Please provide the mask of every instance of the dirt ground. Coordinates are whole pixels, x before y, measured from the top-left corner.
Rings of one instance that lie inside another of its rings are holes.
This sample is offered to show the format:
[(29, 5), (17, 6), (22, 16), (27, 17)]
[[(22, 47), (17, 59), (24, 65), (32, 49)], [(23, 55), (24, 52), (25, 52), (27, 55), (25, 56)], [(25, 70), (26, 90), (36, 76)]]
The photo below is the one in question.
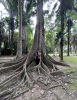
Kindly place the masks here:
[[(51, 75), (51, 77), (48, 77), (48, 75), (44, 75), (44, 74), (40, 72), (38, 74), (38, 71), (35, 71), (28, 73), (32, 80), (32, 85), (31, 87), (29, 86), (24, 82), (21, 86), (16, 92), (15, 90), (14, 96), (14, 100), (77, 100), (77, 69), (73, 70), (74, 71), (70, 71), (66, 70), (69, 68), (66, 66), (61, 66), (57, 65), (58, 68), (61, 73), (58, 73), (54, 75)], [(11, 60), (12, 61), (15, 57), (16, 56), (12, 57), (7, 56), (3, 57), (0, 57), (0, 65), (0, 67), (2, 63), (1, 62), (7, 62)], [(9, 72), (11, 73), (8, 73), (4, 75), (0, 75), (0, 82), (1, 82), (12, 73), (14, 72)], [(3, 99), (1, 100), (5, 100), (7, 99)], [(22, 95), (21, 93), (22, 91)], [(71, 66), (72, 68), (72, 65)]]

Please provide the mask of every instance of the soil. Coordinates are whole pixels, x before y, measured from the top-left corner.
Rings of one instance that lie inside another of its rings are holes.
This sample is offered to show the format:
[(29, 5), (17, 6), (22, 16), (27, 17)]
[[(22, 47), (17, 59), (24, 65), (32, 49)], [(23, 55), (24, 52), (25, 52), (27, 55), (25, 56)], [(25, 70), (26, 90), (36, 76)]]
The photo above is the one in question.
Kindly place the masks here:
[[(28, 84), (24, 82), (18, 90), (14, 92), (16, 93), (12, 94), (15, 96), (14, 99), (15, 100), (77, 100), (77, 82), (76, 84), (77, 80), (77, 70), (73, 71), (67, 71), (68, 67), (66, 66), (61, 66), (57, 65), (58, 69), (64, 73), (57, 73), (59, 74), (52, 76), (51, 74), (51, 78), (49, 77), (47, 76), (49, 75), (44, 75), (44, 74), (38, 71), (37, 70), (32, 72), (28, 73), (32, 80), (32, 84), (33, 83), (31, 87), (27, 85)], [(0, 58), (0, 65), (2, 64), (1, 62), (7, 62), (14, 59), (15, 57), (16, 56), (12, 57), (6, 56), (4, 57), (5, 56), (1, 57)], [(14, 72), (9, 72), (9, 73), (1, 75), (0, 76), (0, 82), (1, 82), (5, 79), (7, 79), (5, 78), (9, 76)], [(21, 93), (22, 91), (22, 95)], [(71, 66), (72, 68), (72, 65)]]

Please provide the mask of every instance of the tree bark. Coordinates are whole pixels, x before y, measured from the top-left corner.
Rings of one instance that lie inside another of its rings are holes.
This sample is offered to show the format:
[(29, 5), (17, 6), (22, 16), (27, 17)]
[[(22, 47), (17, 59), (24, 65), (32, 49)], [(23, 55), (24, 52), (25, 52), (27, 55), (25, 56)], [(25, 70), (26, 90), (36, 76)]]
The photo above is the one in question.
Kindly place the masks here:
[(22, 55), (22, 7), (21, 0), (18, 0), (18, 11), (19, 23), (19, 31), (18, 38), (17, 49), (17, 53), (16, 58), (19, 59)]
[(61, 0), (61, 40), (60, 44), (61, 52), (61, 57), (60, 55), (61, 59), (62, 61), (63, 59), (63, 37), (64, 25), (64, 12), (63, 5), (63, 1)]
[(68, 29), (68, 51), (67, 56), (69, 56), (69, 52), (70, 40), (70, 33), (71, 35), (70, 31), (71, 33), (70, 29), (71, 29), (69, 24)]
[(41, 53), (42, 50), (44, 54), (46, 53), (45, 50), (45, 43), (44, 38), (45, 40), (44, 29), (44, 24), (43, 11), (43, 0), (37, 0), (37, 21), (35, 33), (33, 44), (33, 45), (30, 52), (29, 53), (28, 57), (27, 66), (29, 65), (32, 60), (33, 59), (35, 59), (32, 57), (35, 57), (35, 54), (38, 49)]
[(26, 25), (22, 25), (22, 43), (23, 53), (26, 53), (27, 55), (27, 49), (26, 51), (27, 45), (27, 34)]

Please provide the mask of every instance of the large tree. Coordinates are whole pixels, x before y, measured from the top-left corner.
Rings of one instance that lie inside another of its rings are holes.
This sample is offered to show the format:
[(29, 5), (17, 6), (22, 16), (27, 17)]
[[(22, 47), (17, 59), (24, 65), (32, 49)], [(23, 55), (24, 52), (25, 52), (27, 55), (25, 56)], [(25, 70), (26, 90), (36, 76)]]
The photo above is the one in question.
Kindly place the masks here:
[[(46, 55), (45, 48), (45, 44), (44, 37), (45, 39), (44, 30), (44, 26), (43, 9), (43, 0), (37, 0), (37, 22), (36, 27), (34, 40), (33, 45), (28, 55), (24, 56), (21, 58), (17, 60), (15, 60), (11, 62), (6, 63), (1, 66), (4, 66), (0, 69), (0, 73), (1, 75), (5, 73), (12, 74), (8, 76), (7, 77), (7, 78), (3, 80), (0, 84), (0, 91), (1, 91), (0, 95), (0, 99), (7, 99), (12, 100), (16, 98), (22, 94), (23, 94), (31, 89), (34, 83), (35, 83), (35, 79), (32, 79), (32, 73), (30, 73), (34, 70), (38, 69), (38, 73), (41, 74), (39, 73), (44, 73), (44, 75), (47, 75), (46, 80), (50, 79), (49, 78), (49, 77), (53, 80), (54, 80), (51, 76), (52, 71), (56, 70), (54, 71), (56, 72), (54, 73), (60, 73), (57, 71), (57, 72), (55, 71), (58, 70), (59, 69), (53, 64), (67, 65), (56, 61), (50, 57), (51, 56)], [(35, 59), (35, 54), (38, 49), (41, 53), (41, 59), (39, 65), (37, 66), (34, 59)], [(22, 0), (19, 0), (19, 6), (20, 10), (19, 14), (21, 11), (21, 7), (20, 9), (21, 1)], [(17, 93), (18, 89), (22, 89), (21, 93)], [(22, 21), (20, 24), (21, 25)], [(12, 71), (11, 73), (9, 72)], [(24, 89), (23, 87), (24, 84)], [(21, 19), (20, 20), (21, 22)]]

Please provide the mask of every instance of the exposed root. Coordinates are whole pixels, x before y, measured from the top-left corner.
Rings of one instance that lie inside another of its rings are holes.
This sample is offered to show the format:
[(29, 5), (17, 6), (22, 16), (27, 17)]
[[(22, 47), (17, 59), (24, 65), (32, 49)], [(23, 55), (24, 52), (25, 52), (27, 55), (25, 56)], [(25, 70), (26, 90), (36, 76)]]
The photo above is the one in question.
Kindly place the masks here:
[(46, 72), (50, 75), (50, 71), (48, 67), (42, 62), (42, 66)]
[(32, 82), (31, 84), (31, 79), (29, 77), (27, 73), (26, 66), (26, 61), (23, 67), (25, 74), (26, 80), (29, 84), (31, 88)]
[(28, 88), (22, 92), (12, 97), (12, 99), (14, 99), (20, 96), (21, 95), (22, 95), (30, 90), (33, 86), (32, 84), (32, 86)]
[(33, 67), (37, 64), (36, 63), (35, 61), (31, 63), (28, 67), (29, 68)]
[[(0, 84), (0, 91), (1, 91), (0, 95), (0, 99), (6, 98), (8, 100), (13, 100), (21, 95), (25, 94), (27, 92), (31, 89), (32, 89), (33, 85), (37, 83), (40, 87), (40, 84), (42, 84), (42, 87), (45, 86), (43, 89), (45, 90), (44, 93), (45, 94), (41, 96), (43, 97), (45, 96), (46, 98), (48, 91), (49, 91), (53, 88), (58, 87), (62, 87), (62, 90), (63, 88), (70, 97), (67, 87), (63, 84), (63, 83), (54, 78), (54, 76), (60, 75), (64, 75), (65, 74), (61, 71), (59, 71), (57, 67), (53, 65), (56, 63), (52, 64), (54, 63), (51, 63), (55, 61), (52, 59), (53, 61), (51, 62), (50, 58), (46, 57), (47, 56), (42, 55), (42, 59), (41, 59), (39, 64), (37, 66), (35, 62), (35, 61), (31, 63), (27, 66), (27, 61), (29, 60), (25, 58), (27, 57), (20, 58), (23, 60), (18, 59), (20, 60), (15, 61), (15, 63), (13, 62), (9, 62), (9, 65), (8, 63), (4, 65), (7, 65), (3, 67), (1, 67), (0, 71), (2, 75), (5, 71), (5, 69), (7, 74), (8, 70), (10, 71), (13, 70), (13, 74), (12, 74), (8, 77), (2, 82)], [(53, 92), (51, 93), (54, 94), (57, 99), (57, 100), (61, 100), (58, 96), (58, 95)], [(25, 82), (27, 83), (22, 86), (23, 82), (24, 84)], [(16, 92), (19, 91), (19, 93)], [(58, 63), (61, 64), (63, 63)], [(53, 85), (52, 83), (53, 80)], [(21, 89), (22, 91), (19, 90)], [(27, 89), (26, 87), (27, 85)], [(34, 76), (35, 75), (37, 76)]]
[(57, 65), (67, 66), (70, 67), (70, 65), (60, 62), (57, 61), (52, 58), (51, 56), (47, 55), (47, 57), (49, 60), (50, 61), (54, 64)]
[[(43, 98), (47, 96), (49, 90), (57, 87), (60, 87), (60, 85), (53, 85), (55, 86), (51, 86), (47, 88), (44, 92), (44, 95), (42, 96)], [(52, 94), (56, 95), (57, 100), (61, 100), (53, 91)]]
[(48, 72), (47, 74), (47, 70), (46, 72), (41, 66), (41, 68), (47, 75), (48, 77), (49, 75), (48, 79), (50, 77), (52, 80), (58, 83)]
[[(11, 75), (3, 81), (0, 83), (0, 85), (6, 82), (7, 81), (8, 81), (19, 73), (21, 72), (19, 71), (18, 70), (23, 67), (23, 65), (21, 66), (14, 71), (12, 75)], [(17, 71), (19, 72), (16, 72)]]
[(60, 97), (53, 92), (52, 93), (56, 96), (57, 100), (61, 100)]
[(20, 83), (20, 84), (17, 85), (13, 90), (13, 91), (10, 96), (9, 95), (10, 100), (12, 99), (16, 91), (21, 87), (22, 87), (22, 83), (24, 82), (24, 76), (22, 80)]
[(0, 74), (9, 72), (11, 70), (17, 70), (15, 69), (19, 68), (19, 66), (23, 66), (23, 62), (24, 63), (26, 59), (24, 58), (21, 62), (11, 66), (5, 67), (0, 68)]
[[(16, 91), (21, 85), (23, 81), (24, 83), (24, 77), (21, 82), (16, 86), (10, 89), (10, 88), (0, 93), (0, 98), (4, 96), (6, 96), (10, 94), (12, 95), (10, 95), (11, 97), (15, 90)], [(10, 100), (11, 100), (11, 99), (10, 98)]]
[(27, 58), (27, 56), (25, 55), (19, 59), (15, 59), (5, 63), (3, 67), (10, 66), (14, 65), (21, 62), (22, 60)]
[(36, 71), (37, 70), (37, 66), (32, 66), (34, 67), (27, 68), (27, 72), (29, 72)]
[(55, 76), (58, 75), (64, 75), (64, 73), (63, 72), (58, 70), (58, 71), (51, 72), (51, 75)]
[(43, 63), (51, 69), (52, 68), (53, 70), (54, 66), (53, 63), (50, 61), (42, 54), (42, 59)]
[(0, 85), (0, 90), (2, 90), (8, 87), (12, 84), (13, 84), (14, 81), (17, 81), (17, 77), (19, 80), (19, 76), (20, 78), (23, 73), (23, 71), (21, 71), (21, 72), (11, 78)]

